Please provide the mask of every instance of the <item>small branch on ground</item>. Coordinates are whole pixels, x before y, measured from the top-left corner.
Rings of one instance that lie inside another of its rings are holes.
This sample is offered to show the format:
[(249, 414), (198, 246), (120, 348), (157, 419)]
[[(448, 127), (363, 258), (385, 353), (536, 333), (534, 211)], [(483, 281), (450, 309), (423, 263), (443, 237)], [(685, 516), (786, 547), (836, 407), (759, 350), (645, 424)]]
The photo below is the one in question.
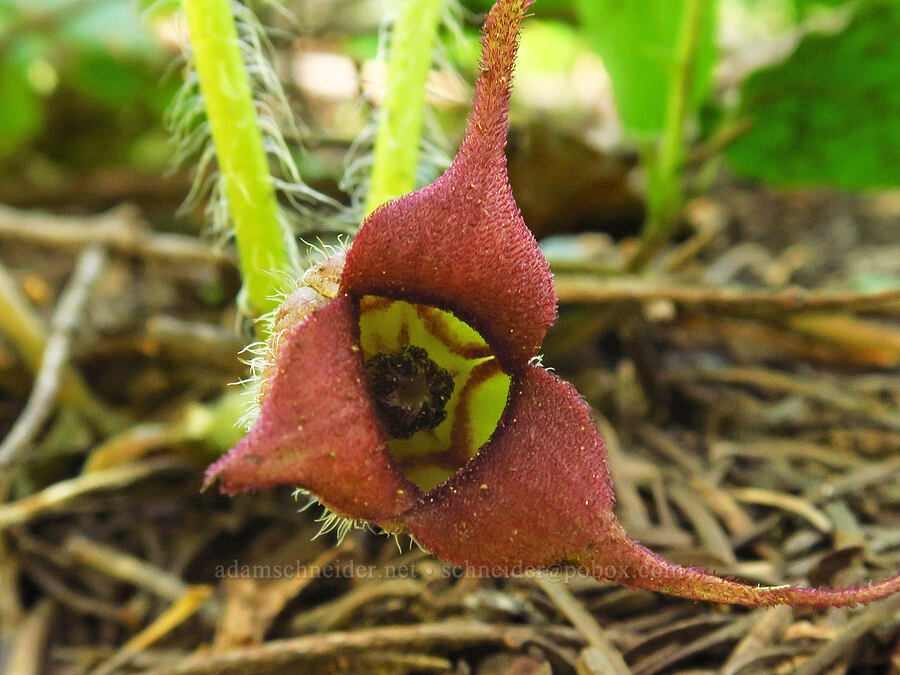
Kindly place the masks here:
[(151, 233), (133, 206), (125, 204), (97, 216), (88, 217), (64, 216), (40, 212), (26, 211), (0, 205), (0, 237), (34, 244), (64, 248), (79, 248), (91, 244), (103, 245), (112, 251), (149, 259), (156, 259), (179, 264), (235, 264), (235, 258), (220, 247), (214, 246), (195, 237), (165, 233)]
[[(77, 535), (66, 541), (63, 549), (79, 562), (114, 578), (136, 586), (165, 599), (176, 603), (190, 593), (191, 586), (179, 577), (150, 563), (106, 545), (95, 542), (83, 536)], [(222, 613), (220, 602), (210, 599), (200, 609), (200, 614), (208, 623), (215, 625)]]
[(81, 495), (97, 491), (113, 489), (126, 486), (162, 472), (176, 470), (185, 468), (185, 463), (165, 457), (138, 462), (134, 462), (56, 482), (43, 490), (8, 504), (0, 504), (0, 532), (10, 526), (24, 524), (44, 513), (53, 511)]
[(630, 671), (622, 655), (606, 635), (603, 629), (581, 602), (575, 597), (562, 580), (553, 578), (545, 574), (539, 574), (536, 579), (538, 585), (585, 639), (590, 647), (594, 649), (596, 653), (592, 655), (595, 661), (601, 659), (604, 667), (603, 671), (615, 675), (629, 675)]
[(202, 585), (195, 585), (188, 588), (185, 593), (147, 627), (132, 638), (101, 665), (91, 671), (91, 675), (109, 675), (118, 671), (130, 662), (139, 653), (164, 637), (191, 617), (196, 611), (204, 606), (213, 591), (212, 586)]
[(83, 314), (92, 288), (102, 272), (106, 261), (105, 251), (100, 246), (92, 246), (83, 253), (76, 266), (69, 283), (61, 297), (51, 323), (51, 333), (46, 342), (40, 368), (35, 379), (32, 391), (24, 410), (0, 447), (0, 467), (7, 467), (25, 447), (34, 440), (53, 409), (53, 402), (57, 397), (70, 354), (72, 337)]
[(4, 672), (14, 675), (37, 675), (44, 671), (46, 654), (46, 644), (55, 612), (54, 602), (46, 598), (36, 604), (18, 632), (16, 643), (9, 661), (4, 664), (5, 668)]
[(538, 627), (510, 624), (490, 624), (473, 621), (446, 621), (439, 623), (363, 628), (345, 632), (334, 632), (291, 639), (275, 640), (257, 646), (235, 649), (219, 654), (199, 653), (164, 671), (152, 671), (152, 675), (196, 675), (234, 673), (283, 668), (302, 662), (306, 667), (312, 659), (325, 661), (364, 655), (371, 652), (400, 649), (408, 652), (419, 649), (452, 651), (483, 645), (501, 645), (511, 648), (520, 648), (527, 643), (538, 642), (549, 636), (569, 643), (580, 644), (584, 641), (577, 632), (557, 626)]
[(872, 630), (889, 624), (900, 608), (900, 593), (881, 602), (873, 604), (865, 609), (845, 626), (835, 639), (825, 645), (809, 658), (801, 663), (794, 672), (794, 675), (814, 675), (818, 673), (827, 672), (829, 667), (843, 655), (848, 654), (859, 640)]
[(900, 288), (872, 293), (856, 293), (848, 291), (809, 291), (798, 287), (781, 290), (746, 290), (737, 288), (670, 285), (655, 283), (636, 277), (624, 277), (613, 279), (600, 279), (592, 276), (563, 274), (555, 277), (556, 292), (561, 303), (615, 303), (669, 301), (679, 305), (700, 306), (724, 312), (746, 315), (770, 315), (782, 317), (785, 311), (820, 311), (828, 309), (840, 309), (844, 311), (871, 311), (876, 310), (893, 311), (900, 306)]
[[(19, 353), (29, 369), (36, 373), (40, 369), (47, 338), (45, 327), (41, 319), (23, 296), (14, 278), (0, 264), (0, 331), (12, 344)], [(105, 408), (92, 394), (77, 372), (67, 366), (61, 376), (58, 393), (61, 402), (74, 407), (92, 423), (103, 429), (109, 426), (109, 415)]]

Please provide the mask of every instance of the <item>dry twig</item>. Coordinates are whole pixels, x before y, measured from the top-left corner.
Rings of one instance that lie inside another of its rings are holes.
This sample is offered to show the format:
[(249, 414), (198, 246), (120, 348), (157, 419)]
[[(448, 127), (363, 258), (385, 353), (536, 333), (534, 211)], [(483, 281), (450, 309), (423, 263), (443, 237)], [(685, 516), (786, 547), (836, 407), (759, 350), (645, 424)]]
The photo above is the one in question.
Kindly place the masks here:
[(763, 611), (758, 619), (735, 647), (722, 669), (724, 675), (734, 675), (750, 660), (754, 658), (761, 649), (767, 646), (780, 634), (790, 621), (793, 616), (793, 609), (787, 606), (777, 606)]
[(181, 597), (177, 600), (148, 626), (138, 634), (132, 638), (119, 650), (105, 662), (92, 671), (90, 675), (110, 675), (131, 661), (133, 657), (162, 638), (192, 616), (212, 594), (213, 590), (210, 586), (201, 585), (189, 587)]
[(15, 648), (8, 663), (6, 663), (4, 672), (8, 675), (37, 675), (42, 672), (43, 657), (46, 643), (54, 613), (54, 606), (52, 600), (44, 599), (37, 604), (31, 611), (19, 631)]
[(602, 628), (584, 606), (571, 592), (562, 580), (553, 578), (545, 574), (539, 574), (536, 578), (536, 582), (584, 638), (590, 646), (600, 654), (591, 654), (594, 659), (600, 658), (601, 653), (604, 666), (606, 672), (612, 675), (629, 675), (630, 671), (622, 655), (609, 639)]
[(567, 275), (561, 274), (554, 278), (557, 294), (561, 303), (642, 303), (658, 301), (669, 301), (680, 305), (705, 307), (719, 311), (750, 315), (781, 315), (785, 312), (806, 312), (839, 309), (843, 311), (858, 311), (896, 308), (900, 303), (900, 289), (871, 293), (835, 292), (815, 292), (794, 288), (776, 291), (712, 287), (666, 285), (649, 281), (639, 277), (625, 277), (602, 279), (592, 276)]
[(764, 390), (797, 395), (813, 400), (834, 408), (843, 413), (857, 417), (895, 431), (900, 431), (900, 412), (887, 406), (876, 400), (855, 395), (824, 382), (812, 381), (769, 369), (752, 367), (734, 367), (714, 369), (678, 369), (668, 373), (668, 378), (673, 381), (701, 381), (748, 386)]
[(330, 660), (360, 655), (373, 651), (432, 649), (436, 651), (455, 650), (483, 645), (500, 645), (512, 648), (520, 648), (527, 643), (540, 642), (548, 637), (571, 644), (582, 644), (582, 637), (575, 631), (557, 626), (539, 627), (509, 624), (489, 624), (471, 621), (447, 621), (439, 623), (424, 623), (406, 626), (388, 626), (270, 641), (258, 646), (236, 649), (220, 654), (199, 654), (192, 656), (173, 668), (154, 672), (148, 675), (222, 675), (229, 673), (243, 673), (264, 670), (274, 671), (298, 663), (308, 663), (311, 659)]
[(825, 671), (839, 658), (846, 653), (863, 637), (872, 630), (883, 627), (892, 622), (896, 623), (896, 615), (900, 610), (900, 593), (888, 599), (871, 605), (861, 612), (843, 628), (836, 638), (821, 648), (808, 659), (801, 663), (795, 671), (793, 675), (816, 675)]
[(117, 466), (55, 483), (41, 491), (9, 504), (0, 504), (0, 532), (10, 526), (23, 524), (44, 513), (52, 511), (80, 496), (94, 491), (114, 489), (131, 484), (162, 472), (183, 469), (185, 465), (170, 458), (161, 458)]
[(46, 342), (40, 367), (37, 374), (31, 394), (24, 410), (0, 447), (0, 468), (8, 466), (24, 448), (32, 441), (51, 413), (53, 401), (59, 391), (71, 349), (71, 340), (86, 305), (92, 288), (105, 267), (106, 255), (102, 248), (94, 246), (86, 250), (79, 259), (68, 285), (62, 295), (51, 323), (51, 333)]
[[(36, 373), (40, 369), (47, 340), (45, 327), (41, 319), (30, 306), (20, 291), (16, 282), (1, 264), (0, 267), (0, 330), (16, 349), (30, 370)], [(93, 396), (80, 376), (71, 368), (65, 367), (59, 387), (59, 395), (62, 402), (77, 407), (92, 423), (103, 424), (106, 417), (106, 410)]]
[(0, 205), (0, 236), (42, 245), (49, 245), (64, 248), (80, 248), (86, 245), (98, 244), (115, 251), (140, 257), (166, 260), (174, 263), (185, 264), (197, 263), (210, 264), (234, 263), (234, 258), (222, 250), (194, 237), (172, 234), (150, 233), (134, 207), (127, 205), (118, 207), (98, 216), (88, 218), (57, 215), (20, 210)]

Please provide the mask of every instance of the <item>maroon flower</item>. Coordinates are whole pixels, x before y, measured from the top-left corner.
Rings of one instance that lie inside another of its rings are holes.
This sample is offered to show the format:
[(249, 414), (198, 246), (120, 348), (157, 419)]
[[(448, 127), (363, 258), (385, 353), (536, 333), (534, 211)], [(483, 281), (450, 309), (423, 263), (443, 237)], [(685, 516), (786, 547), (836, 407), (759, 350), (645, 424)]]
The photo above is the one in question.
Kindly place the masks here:
[[(367, 218), (349, 250), (309, 272), (302, 287), (282, 305), (270, 347), (273, 357), (261, 388), (261, 412), (248, 436), (207, 471), (207, 484), (220, 475), (227, 494), (282, 484), (301, 486), (341, 517), (374, 522), (389, 532), (407, 532), (439, 558), (481, 573), (505, 574), (560, 565), (578, 566), (596, 577), (691, 598), (756, 606), (783, 603), (816, 607), (852, 605), (884, 597), (900, 589), (900, 576), (874, 585), (839, 590), (749, 586), (669, 563), (628, 537), (613, 514), (614, 497), (603, 441), (592, 423), (589, 409), (573, 387), (532, 361), (557, 310), (549, 266), (521, 218), (508, 183), (504, 153), (512, 70), (520, 22), (531, 0), (499, 0), (485, 22), (482, 65), (464, 142), (449, 170), (431, 185), (385, 205)], [(479, 440), (474, 419), (486, 407), (473, 400), (487, 381), (510, 385), (504, 410), (488, 442)], [(402, 315), (391, 346), (378, 329), (378, 312)], [(474, 328), (484, 341), (448, 333), (445, 311)], [(442, 360), (420, 345), (441, 344)], [(419, 344), (413, 332), (429, 333)]]

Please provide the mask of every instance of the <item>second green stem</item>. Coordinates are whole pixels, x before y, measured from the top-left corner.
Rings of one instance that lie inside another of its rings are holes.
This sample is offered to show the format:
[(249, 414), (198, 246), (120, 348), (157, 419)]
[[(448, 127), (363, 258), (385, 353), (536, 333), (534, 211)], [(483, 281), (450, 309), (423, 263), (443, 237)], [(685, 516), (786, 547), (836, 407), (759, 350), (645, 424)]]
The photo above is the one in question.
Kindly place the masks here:
[(386, 201), (415, 189), (415, 179), (423, 121), (426, 83), (432, 60), (432, 53), (444, 0), (406, 0), (393, 29), (388, 66), (388, 79), (384, 102), (380, 109), (378, 127), (374, 150), (374, 162), (366, 200), (366, 212), (369, 213)]
[(629, 271), (639, 271), (671, 237), (677, 225), (683, 202), (683, 167), (685, 155), (685, 127), (690, 109), (701, 29), (710, 0), (685, 0), (671, 76), (671, 85), (668, 92), (663, 130), (659, 143), (645, 150), (644, 155), (647, 177), (647, 218), (643, 232), (641, 246), (629, 263)]

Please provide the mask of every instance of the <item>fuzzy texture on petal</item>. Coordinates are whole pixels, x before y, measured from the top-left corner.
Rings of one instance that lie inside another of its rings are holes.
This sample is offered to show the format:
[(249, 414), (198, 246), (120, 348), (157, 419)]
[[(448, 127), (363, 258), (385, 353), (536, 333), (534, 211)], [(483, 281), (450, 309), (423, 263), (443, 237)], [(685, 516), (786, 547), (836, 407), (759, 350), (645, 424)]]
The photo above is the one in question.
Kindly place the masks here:
[(405, 525), (421, 544), (443, 559), (482, 575), (505, 575), (569, 564), (596, 578), (693, 599), (758, 607), (781, 604), (819, 608), (860, 604), (883, 598), (900, 591), (900, 575), (871, 585), (837, 589), (800, 588), (791, 586), (759, 587), (721, 578), (702, 570), (675, 565), (630, 538), (612, 513), (614, 499), (604, 445), (591, 420), (588, 408), (572, 387), (542, 368), (530, 367), (513, 381), (510, 403), (494, 437), (464, 469), (423, 497), (421, 503), (404, 516)]
[(366, 219), (349, 252), (340, 288), (355, 295), (378, 295), (447, 309), (478, 330), (509, 373), (521, 370), (538, 349), (556, 314), (556, 299), (548, 263), (522, 219), (509, 187), (504, 149), (508, 127), (509, 96), (520, 21), (530, 2), (525, 0), (500, 0), (493, 8), (485, 24), (481, 71), (464, 141), (451, 167), (434, 184), (383, 205)]
[[(286, 297), (275, 313), (271, 334), (266, 347), (267, 353), (272, 356), (279, 353), (283, 338), (289, 333), (291, 328), (301, 323), (317, 310), (329, 302), (327, 298), (314, 289), (308, 286), (300, 286)], [(259, 382), (258, 403), (262, 404), (268, 395), (276, 365), (273, 359), (265, 359), (265, 364), (262, 370)]]
[(206, 470), (207, 484), (221, 475), (223, 492), (230, 494), (284, 484), (306, 488), (336, 513), (389, 526), (395, 516), (411, 506), (419, 494), (418, 489), (401, 475), (388, 453), (386, 438), (368, 390), (359, 340), (358, 316), (353, 300), (341, 295), (283, 334), (261, 412), (248, 435), (236, 447)]
[(591, 420), (588, 408), (573, 387), (543, 368), (529, 366), (512, 380), (509, 404), (493, 437), (462, 470), (429, 492), (403, 519), (418, 542), (441, 558), (462, 567), (491, 574), (510, 574), (577, 560), (582, 552), (604, 534), (614, 501), (604, 445)]

